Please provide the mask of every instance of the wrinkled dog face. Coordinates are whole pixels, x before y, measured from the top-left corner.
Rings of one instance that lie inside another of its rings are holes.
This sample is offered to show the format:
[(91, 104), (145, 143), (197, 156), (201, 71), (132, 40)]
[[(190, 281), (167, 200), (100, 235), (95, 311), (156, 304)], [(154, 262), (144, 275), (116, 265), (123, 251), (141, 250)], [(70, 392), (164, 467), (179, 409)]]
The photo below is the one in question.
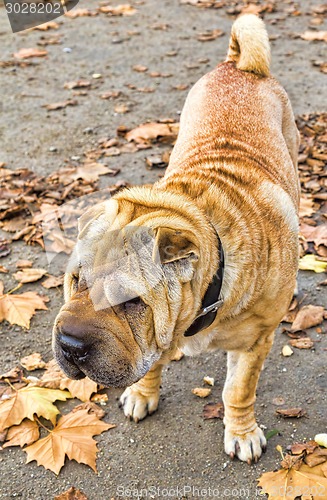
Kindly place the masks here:
[(70, 378), (77, 379), (87, 376), (101, 384), (114, 387), (126, 387), (140, 379), (160, 357), (163, 351), (169, 348), (180, 305), (182, 283), (190, 280), (193, 273), (193, 267), (186, 257), (182, 259), (183, 265), (179, 266), (180, 256), (164, 266), (160, 257), (158, 236), (164, 241), (167, 249), (167, 231), (155, 231), (148, 227), (129, 224), (121, 229), (113, 229), (112, 218), (108, 216), (108, 208), (113, 201), (95, 207), (96, 216), (92, 218), (81, 228), (79, 238), (71, 258), (65, 278), (65, 302), (56, 319), (53, 334), (53, 347), (56, 359), (61, 367)]

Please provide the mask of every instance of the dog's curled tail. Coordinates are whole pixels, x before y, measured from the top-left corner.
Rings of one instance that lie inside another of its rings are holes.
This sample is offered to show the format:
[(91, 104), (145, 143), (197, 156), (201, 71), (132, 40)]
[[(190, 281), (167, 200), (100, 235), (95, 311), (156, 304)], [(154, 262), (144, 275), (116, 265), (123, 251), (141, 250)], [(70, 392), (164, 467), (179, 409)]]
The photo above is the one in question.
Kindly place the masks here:
[(270, 72), (270, 47), (268, 35), (263, 21), (257, 16), (253, 14), (244, 14), (235, 21), (232, 27), (227, 57), (227, 61), (234, 61), (237, 68), (241, 70), (255, 73), (261, 76), (269, 76)]

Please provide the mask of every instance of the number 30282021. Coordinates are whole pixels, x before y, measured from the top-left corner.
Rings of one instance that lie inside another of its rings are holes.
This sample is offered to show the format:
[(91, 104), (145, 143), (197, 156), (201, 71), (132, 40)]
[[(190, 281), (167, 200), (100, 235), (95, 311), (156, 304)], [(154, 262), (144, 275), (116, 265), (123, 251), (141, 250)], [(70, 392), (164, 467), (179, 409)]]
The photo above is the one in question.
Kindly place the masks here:
[(17, 2), (6, 2), (6, 9), (9, 14), (13, 13), (16, 14), (62, 14), (62, 4), (59, 2), (51, 3), (53, 2), (39, 3), (29, 3), (25, 2), (21, 3)]

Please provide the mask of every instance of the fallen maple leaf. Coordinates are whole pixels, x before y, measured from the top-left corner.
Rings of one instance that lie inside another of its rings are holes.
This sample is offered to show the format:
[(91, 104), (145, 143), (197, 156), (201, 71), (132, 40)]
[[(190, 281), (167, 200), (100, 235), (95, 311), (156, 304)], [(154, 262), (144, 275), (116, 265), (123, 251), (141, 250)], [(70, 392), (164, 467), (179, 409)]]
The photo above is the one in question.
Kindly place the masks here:
[(87, 496), (80, 490), (75, 488), (76, 487), (70, 487), (68, 490), (54, 497), (54, 500), (88, 500)]
[(49, 104), (43, 105), (47, 110), (51, 111), (55, 110), (62, 109), (68, 106), (76, 106), (78, 103), (78, 101), (72, 99), (68, 99), (68, 100), (60, 102)]
[(8, 399), (0, 402), (0, 430), (19, 424), (23, 419), (27, 418), (34, 421), (34, 414), (40, 417), (41, 416), (49, 420), (54, 424), (56, 420), (56, 415), (60, 412), (54, 404), (52, 403), (57, 400), (65, 401), (73, 396), (67, 391), (47, 389), (30, 385), (17, 391)]
[(21, 424), (13, 426), (9, 429), (6, 437), (6, 441), (3, 445), (3, 448), (11, 446), (18, 446), (22, 447), (25, 445), (29, 445), (33, 443), (39, 439), (39, 427), (36, 421), (25, 419)]
[(92, 394), (97, 392), (98, 388), (98, 384), (87, 377), (80, 380), (73, 380), (67, 377), (60, 368), (54, 359), (47, 363), (47, 368), (40, 381), (35, 384), (41, 387), (45, 387), (53, 389), (62, 389), (60, 390), (68, 389), (71, 395), (85, 402), (89, 401)]
[(312, 348), (314, 344), (310, 337), (302, 337), (298, 338), (292, 339), (289, 341), (292, 346), (301, 349), (308, 349)]
[(64, 84), (64, 88), (71, 90), (74, 89), (83, 88), (87, 88), (91, 86), (91, 82), (87, 80), (80, 80), (76, 81), (73, 81), (67, 82)]
[(14, 53), (14, 57), (17, 59), (24, 59), (34, 57), (43, 57), (47, 55), (48, 53), (47, 51), (43, 49), (33, 48), (24, 48), (17, 51), (19, 52)]
[(31, 260), (21, 259), (16, 262), (16, 267), (19, 268), (31, 268), (33, 264), (33, 262)]
[(301, 36), (302, 39), (308, 41), (323, 41), (327, 42), (327, 31), (305, 31)]
[(327, 246), (327, 224), (319, 225), (314, 227), (307, 224), (302, 223), (300, 227), (300, 233), (304, 236), (306, 240), (310, 242), (314, 242), (315, 246), (318, 247), (319, 245), (323, 245)]
[(224, 415), (224, 407), (223, 403), (209, 403), (203, 407), (203, 417), (205, 420), (209, 419), (220, 418), (218, 419), (223, 419)]
[(43, 297), (34, 292), (27, 292), (15, 295), (8, 293), (3, 295), (3, 283), (0, 281), (0, 322), (6, 320), (11, 324), (15, 324), (23, 327), (29, 329), (30, 325), (30, 320), (37, 309), (48, 310), (44, 303), (50, 300), (46, 297)]
[(297, 314), (293, 322), (291, 327), (291, 331), (295, 331), (304, 330), (304, 329), (319, 325), (323, 321), (324, 317), (324, 307), (311, 305), (306, 305), (301, 308)]
[(300, 418), (306, 415), (306, 412), (300, 408), (292, 408), (288, 409), (278, 409), (277, 408), (276, 413), (284, 417), (285, 418)]
[(47, 272), (45, 269), (39, 268), (24, 268), (24, 269), (17, 272), (13, 274), (14, 278), (21, 283), (28, 283), (37, 281), (43, 277)]
[(316, 442), (310, 441), (307, 443), (296, 443), (290, 447), (292, 454), (283, 455), (281, 447), (277, 445), (277, 450), (281, 452), (283, 459), (281, 462), (282, 469), (276, 472), (268, 472), (263, 474), (260, 478), (258, 484), (269, 497), (275, 500), (293, 500), (297, 498), (312, 500), (320, 498), (327, 498), (327, 450), (317, 447)]
[(70, 459), (90, 466), (96, 473), (96, 454), (98, 450), (96, 442), (92, 437), (93, 436), (115, 427), (115, 425), (102, 422), (93, 414), (89, 414), (87, 410), (81, 410), (74, 413), (72, 412), (60, 418), (57, 425), (49, 433), (49, 435), (24, 449), (27, 454), (27, 459), (26, 463), (36, 460), (38, 465), (41, 465), (58, 475), (64, 464), (66, 454)]
[(326, 271), (327, 269), (327, 262), (321, 260), (316, 256), (312, 254), (308, 254), (303, 257), (299, 259), (299, 269), (302, 270), (306, 270), (313, 271), (317, 273), (321, 273)]
[(128, 132), (125, 137), (129, 142), (133, 141), (137, 143), (148, 142), (163, 137), (171, 139), (173, 142), (176, 138), (178, 133), (179, 125), (178, 123), (169, 123), (151, 122), (143, 124)]
[(21, 364), (26, 370), (31, 371), (39, 369), (43, 369), (46, 365), (46, 363), (42, 360), (41, 355), (40, 353), (36, 352), (32, 354), (22, 358), (20, 361)]
[(42, 286), (48, 289), (51, 288), (55, 288), (63, 285), (64, 280), (64, 276), (58, 276), (58, 277), (50, 275), (46, 280), (41, 283)]
[(218, 29), (213, 29), (215, 30), (210, 30), (205, 32), (199, 33), (197, 36), (197, 40), (200, 41), (204, 42), (208, 41), (212, 41), (224, 35), (224, 33), (223, 31)]
[(131, 16), (135, 14), (137, 12), (136, 9), (129, 4), (119, 4), (121, 5), (113, 6), (108, 5), (104, 6), (101, 6), (98, 10), (103, 13), (105, 13), (111, 16)]
[(118, 170), (111, 169), (100, 163), (87, 163), (85, 165), (71, 169), (63, 170), (60, 174), (60, 181), (66, 184), (79, 179), (82, 179), (88, 182), (90, 182), (98, 180), (99, 176), (108, 174), (111, 175), (116, 175), (118, 172)]
[(78, 17), (92, 16), (96, 16), (97, 14), (97, 12), (90, 11), (89, 9), (85, 8), (79, 8), (77, 9), (75, 8), (71, 10), (66, 12), (65, 13), (64, 15), (69, 18), (74, 19)]
[(49, 21), (49, 22), (44, 23), (35, 27), (31, 28), (31, 30), (46, 31), (52, 29), (57, 29), (59, 28), (59, 24), (53, 21)]
[(300, 218), (305, 217), (311, 217), (315, 212), (314, 208), (313, 207), (313, 200), (312, 198), (308, 198), (302, 195), (300, 199), (300, 201), (299, 214)]

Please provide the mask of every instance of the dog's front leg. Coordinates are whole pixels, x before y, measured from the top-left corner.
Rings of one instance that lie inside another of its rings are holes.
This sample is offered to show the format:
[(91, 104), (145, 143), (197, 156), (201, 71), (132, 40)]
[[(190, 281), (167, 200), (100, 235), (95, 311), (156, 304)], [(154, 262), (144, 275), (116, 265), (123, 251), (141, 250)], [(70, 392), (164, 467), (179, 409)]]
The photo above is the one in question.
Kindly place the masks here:
[(273, 340), (274, 332), (264, 332), (256, 343), (249, 351), (243, 352), (238, 352), (232, 351), (228, 353), (227, 372), (227, 376), (223, 392), (223, 398), (225, 409), (225, 415), (224, 419), (225, 429), (225, 438), (224, 436), (225, 452), (232, 457), (237, 456), (240, 460), (248, 462), (257, 461), (266, 447), (266, 440), (262, 431), (258, 426), (255, 419), (254, 408), (257, 384), (264, 361), (271, 347)]
[(147, 373), (145, 376), (136, 383), (126, 389), (120, 399), (120, 404), (123, 408), (124, 414), (131, 420), (138, 422), (154, 412), (155, 412), (158, 406), (159, 400), (161, 377), (163, 365), (161, 364), (155, 364)]

